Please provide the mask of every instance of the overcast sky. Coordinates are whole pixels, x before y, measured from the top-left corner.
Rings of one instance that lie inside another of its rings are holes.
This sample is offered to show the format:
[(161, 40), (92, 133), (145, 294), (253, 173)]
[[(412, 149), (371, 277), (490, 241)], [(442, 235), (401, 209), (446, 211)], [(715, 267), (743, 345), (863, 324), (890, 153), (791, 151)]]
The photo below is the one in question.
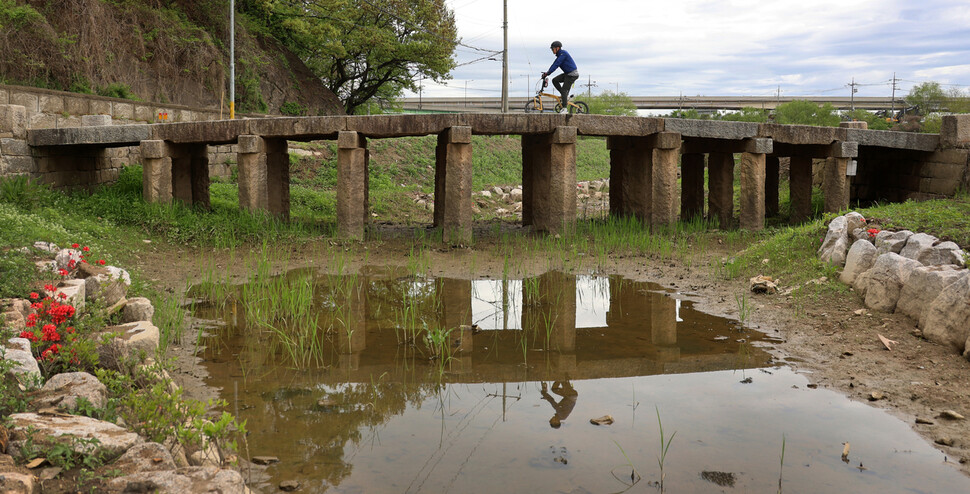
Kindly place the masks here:
[[(593, 93), (608, 89), (634, 95), (733, 95), (772, 96), (780, 89), (783, 96), (850, 96), (848, 85), (855, 78), (859, 96), (891, 96), (893, 71), (898, 79), (898, 91), (905, 95), (913, 85), (931, 80), (970, 92), (970, 0), (562, 0), (556, 1), (508, 0), (510, 95), (519, 97), (530, 94), (539, 74), (555, 60), (548, 46), (552, 40), (560, 40), (578, 64), (582, 83), (594, 82)], [(490, 50), (502, 50), (502, 0), (445, 0), (454, 11), (463, 45)], [(446, 87), (424, 80), (424, 96), (464, 96), (501, 96), (501, 53), (492, 61), (487, 60), (456, 67)], [(455, 55), (457, 64), (469, 63), (488, 54), (459, 45)], [(573, 91), (586, 91), (585, 85)]]

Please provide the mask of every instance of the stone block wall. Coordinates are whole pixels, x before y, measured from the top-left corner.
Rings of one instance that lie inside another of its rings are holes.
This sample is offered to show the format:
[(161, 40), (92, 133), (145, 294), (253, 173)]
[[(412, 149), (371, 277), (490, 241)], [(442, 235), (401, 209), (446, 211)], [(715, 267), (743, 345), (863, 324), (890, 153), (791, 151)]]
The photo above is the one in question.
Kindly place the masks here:
[[(32, 155), (26, 140), (26, 129), (79, 127), (85, 125), (81, 118), (86, 115), (103, 115), (109, 117), (103, 124), (129, 124), (204, 121), (228, 118), (228, 112), (220, 113), (218, 109), (200, 109), (177, 105), (160, 104), (18, 86), (0, 85), (0, 177), (22, 175), (27, 175), (51, 184), (56, 188), (79, 186), (87, 188), (117, 180), (121, 168), (127, 164), (140, 162), (140, 151), (138, 147), (109, 149), (99, 157), (85, 156), (96, 160), (96, 169), (62, 170), (62, 173), (52, 172), (52, 156)], [(209, 159), (211, 176), (228, 178), (230, 173), (229, 164), (236, 160), (234, 146), (211, 146)], [(242, 117), (254, 117), (263, 115), (238, 115)], [(23, 110), (12, 110), (19, 107)]]

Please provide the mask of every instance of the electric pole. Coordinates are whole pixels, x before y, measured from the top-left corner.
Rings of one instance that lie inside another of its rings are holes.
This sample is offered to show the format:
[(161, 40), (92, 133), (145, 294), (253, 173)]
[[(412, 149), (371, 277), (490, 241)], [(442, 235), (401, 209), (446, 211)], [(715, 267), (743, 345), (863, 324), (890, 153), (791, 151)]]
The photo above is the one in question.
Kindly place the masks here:
[(508, 0), (503, 0), (503, 36), (504, 40), (503, 49), (502, 91), (502, 109), (502, 113), (508, 113), (508, 88), (509, 84), (508, 77), (508, 23), (507, 6)]
[(895, 93), (898, 88), (897, 83), (896, 73), (894, 71), (893, 75), (892, 84), (891, 109), (891, 113), (890, 117), (894, 120), (896, 119), (895, 112)]
[(851, 89), (850, 96), (850, 110), (854, 111), (854, 94), (858, 92), (857, 86), (860, 84), (855, 83), (854, 78), (853, 76), (852, 82), (849, 85)]
[(592, 82), (591, 80), (591, 76), (588, 76), (588, 83), (585, 85), (580, 85), (587, 87), (587, 98), (591, 98), (591, 88), (594, 87), (598, 87), (598, 85), (597, 84)]

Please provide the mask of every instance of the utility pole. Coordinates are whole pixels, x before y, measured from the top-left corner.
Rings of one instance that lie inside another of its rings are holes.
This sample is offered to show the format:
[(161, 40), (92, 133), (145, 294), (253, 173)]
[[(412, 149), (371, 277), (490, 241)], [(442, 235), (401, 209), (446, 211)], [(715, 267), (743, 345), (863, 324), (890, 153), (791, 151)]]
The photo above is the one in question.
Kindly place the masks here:
[(850, 110), (854, 111), (854, 94), (858, 92), (858, 89), (855, 87), (859, 85), (860, 84), (855, 83), (854, 78), (853, 76), (852, 81), (849, 85), (851, 89), (850, 96)]
[(502, 82), (502, 100), (501, 109), (502, 113), (508, 113), (509, 109), (508, 96), (508, 88), (509, 84), (508, 75), (508, 21), (507, 6), (508, 0), (503, 0), (503, 36), (504, 40), (503, 47), (503, 59)]
[(897, 83), (896, 73), (894, 71), (893, 75), (892, 84), (891, 108), (891, 113), (890, 117), (894, 120), (896, 119), (895, 108), (895, 93), (898, 88)]
[(776, 106), (780, 104), (780, 96), (781, 92), (780, 85), (777, 87), (776, 98)]
[(230, 92), (229, 99), (230, 119), (235, 119), (235, 113), (234, 102), (235, 96), (235, 75), (234, 48), (235, 44), (234, 39), (234, 20), (235, 2), (234, 0), (230, 0)]
[(591, 80), (591, 76), (588, 76), (588, 83), (583, 86), (587, 87), (587, 98), (591, 98), (591, 88), (594, 87), (598, 87), (598, 85), (597, 84), (592, 82)]

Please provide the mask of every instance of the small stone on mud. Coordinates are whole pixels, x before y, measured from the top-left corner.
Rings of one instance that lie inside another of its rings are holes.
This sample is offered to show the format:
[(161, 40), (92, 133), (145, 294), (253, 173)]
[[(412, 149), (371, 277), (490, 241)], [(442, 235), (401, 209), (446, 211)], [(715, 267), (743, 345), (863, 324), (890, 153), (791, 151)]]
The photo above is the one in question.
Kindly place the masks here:
[(62, 471), (62, 468), (58, 467), (50, 467), (42, 470), (38, 478), (43, 481), (55, 479)]
[(859, 309), (855, 311), (854, 310), (854, 314), (858, 316), (861, 316), (867, 313), (865, 309)]
[(253, 463), (261, 465), (267, 465), (279, 462), (279, 458), (274, 456), (255, 456), (251, 459)]
[(590, 422), (595, 425), (610, 425), (614, 423), (613, 417), (609, 415), (605, 415), (598, 418), (590, 419)]
[(301, 485), (298, 481), (292, 480), (286, 480), (279, 483), (279, 489), (286, 492), (290, 492), (300, 489)]
[(811, 389), (816, 389), (818, 388), (818, 384), (808, 384), (807, 387)]
[(939, 417), (952, 420), (964, 420), (965, 418), (964, 416), (952, 410), (944, 410), (939, 416)]
[(868, 399), (870, 401), (877, 401), (882, 399), (886, 397), (885, 396), (882, 392), (876, 391), (874, 391), (869, 394)]
[(749, 384), (753, 382), (753, 379), (750, 377), (748, 377), (740, 381), (740, 383), (745, 384)]
[(337, 405), (336, 401), (333, 400), (328, 398), (324, 398), (317, 401), (317, 406), (322, 407), (333, 407)]
[(934, 425), (934, 422), (933, 422), (929, 420), (920, 418), (916, 418), (915, 421), (916, 424), (930, 425)]
[(936, 439), (935, 438), (935, 443), (940, 445), (949, 446), (953, 446), (954, 442), (954, 441), (951, 437), (947, 436), (942, 436)]

